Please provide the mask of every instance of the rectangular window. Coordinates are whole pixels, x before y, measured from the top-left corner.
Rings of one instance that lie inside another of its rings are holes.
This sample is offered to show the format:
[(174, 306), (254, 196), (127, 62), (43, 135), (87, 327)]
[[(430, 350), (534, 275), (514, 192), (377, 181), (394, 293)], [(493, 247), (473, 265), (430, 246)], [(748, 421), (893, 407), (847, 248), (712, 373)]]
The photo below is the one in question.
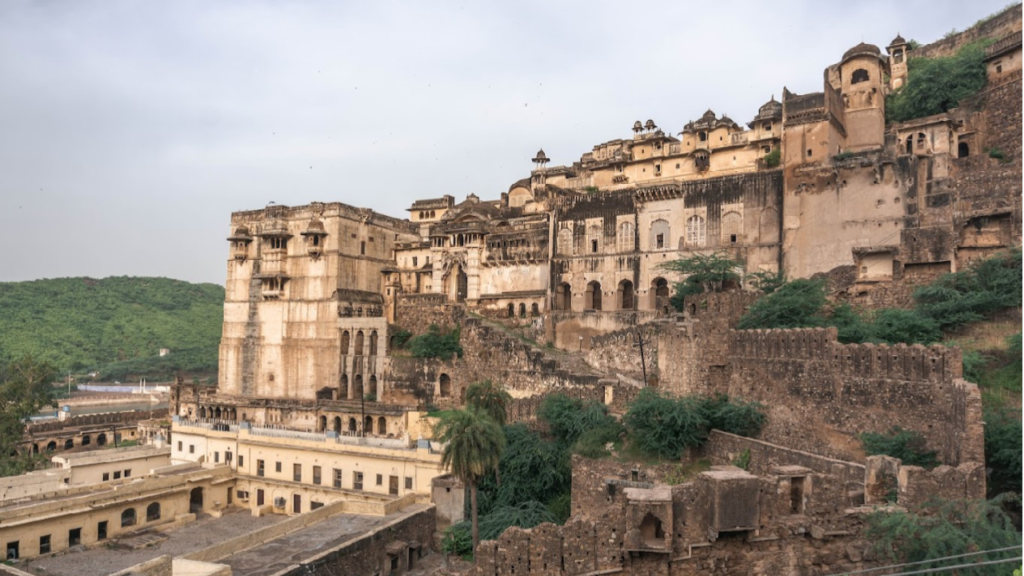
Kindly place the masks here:
[(324, 506), (324, 504), (320, 502), (312, 501), (310, 501), (310, 508), (311, 510), (315, 510), (320, 508)]
[(664, 244), (665, 240), (664, 238), (664, 234), (657, 234), (656, 237), (656, 247), (659, 249), (664, 248)]
[(14, 541), (12, 542), (8, 542), (6, 546), (6, 560), (18, 560), (20, 553), (20, 541)]
[(182, 441), (178, 441), (177, 446), (177, 451), (181, 452), (183, 449), (183, 445)]
[(794, 477), (789, 481), (791, 482), (790, 501), (792, 514), (802, 514), (804, 510), (803, 502), (804, 498), (804, 477)]
[(265, 474), (265, 464), (264, 460), (257, 460), (257, 476), (263, 477)]
[[(81, 528), (69, 529), (68, 545), (71, 547), (76, 546), (81, 544)], [(98, 539), (106, 539), (106, 521), (100, 523), (102, 530), (101, 535)]]
[(225, 453), (225, 462), (229, 464), (232, 462), (233, 457), (232, 452), (228, 451), (226, 452)]
[(241, 467), (243, 466), (243, 456), (241, 455), (239, 455), (238, 460), (238, 466)]
[(366, 243), (365, 241), (362, 241), (360, 247), (360, 253), (361, 255), (365, 255)]
[(342, 470), (338, 469), (333, 469), (333, 487), (337, 489), (342, 489)]
[(116, 480), (121, 478), (121, 472), (119, 471), (115, 471), (113, 474), (113, 478)]
[(110, 477), (110, 474), (108, 473), (103, 473), (102, 476), (102, 481), (109, 481)]
[(382, 478), (383, 478), (382, 474), (377, 474), (376, 477), (376, 484), (377, 486), (381, 486), (382, 484)]
[(280, 461), (276, 461), (278, 462), (275, 462), (275, 472), (279, 473), (282, 472), (282, 464)]
[(655, 173), (658, 175), (660, 175), (661, 171), (661, 166), (660, 164), (656, 164), (655, 167)]
[(411, 477), (405, 477), (405, 489), (408, 490), (412, 490), (413, 488), (413, 478)]
[(131, 469), (128, 469), (124, 470), (124, 477), (127, 478), (131, 476)]
[(98, 540), (103, 540), (107, 538), (107, 525), (108, 525), (107, 521), (102, 521), (97, 524), (97, 535)]
[(592, 253), (597, 253), (598, 251), (598, 242), (595, 238), (595, 240), (591, 240), (591, 243)]
[(301, 482), (302, 476), (302, 468), (300, 463), (294, 463), (293, 466), (293, 480), (296, 482)]
[(214, 461), (215, 463), (219, 463), (219, 452), (214, 451), (216, 452), (213, 453), (214, 457)]
[(418, 265), (418, 258), (414, 256), (413, 258), (412, 256), (412, 266), (415, 267)]
[(363, 490), (363, 472), (353, 472), (353, 490)]
[(194, 454), (195, 452), (195, 447), (194, 445), (190, 445), (189, 448), (189, 452), (190, 454)]
[(39, 546), (39, 554), (48, 554), (51, 550), (51, 535), (45, 535), (40, 537)]
[(313, 466), (312, 479), (313, 477), (313, 484), (320, 485), (321, 483), (321, 466)]

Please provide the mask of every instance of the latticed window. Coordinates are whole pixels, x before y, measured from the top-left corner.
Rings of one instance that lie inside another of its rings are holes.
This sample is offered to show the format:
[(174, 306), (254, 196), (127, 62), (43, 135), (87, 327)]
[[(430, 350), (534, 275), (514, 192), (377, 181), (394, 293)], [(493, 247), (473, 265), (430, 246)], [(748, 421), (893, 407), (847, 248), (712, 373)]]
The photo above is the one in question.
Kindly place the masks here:
[(618, 239), (618, 250), (621, 252), (625, 252), (632, 251), (634, 246), (634, 231), (633, 224), (629, 222), (623, 222), (620, 226)]
[(724, 214), (721, 219), (722, 237), (723, 244), (734, 244), (740, 241), (742, 228), (742, 216), (737, 212), (731, 211)]
[(686, 240), (688, 245), (695, 246), (701, 246), (705, 245), (706, 239), (706, 227), (704, 218), (700, 216), (692, 216), (687, 220), (686, 227)]
[(663, 219), (659, 219), (652, 222), (651, 227), (651, 250), (663, 250), (669, 248), (670, 230), (668, 221)]

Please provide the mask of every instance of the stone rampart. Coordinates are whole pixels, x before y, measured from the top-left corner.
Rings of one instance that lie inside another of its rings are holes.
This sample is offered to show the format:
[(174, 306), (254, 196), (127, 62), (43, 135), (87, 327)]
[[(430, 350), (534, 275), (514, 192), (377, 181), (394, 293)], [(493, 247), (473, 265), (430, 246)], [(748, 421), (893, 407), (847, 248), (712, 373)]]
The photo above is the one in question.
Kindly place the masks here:
[(26, 428), (27, 434), (36, 435), (47, 432), (60, 431), (70, 428), (93, 425), (131, 423), (144, 420), (168, 417), (168, 409), (118, 412), (73, 416), (65, 420), (56, 420), (29, 424)]
[(1021, 30), (1021, 5), (1017, 4), (1007, 8), (1000, 12), (975, 24), (966, 30), (952, 34), (935, 42), (917, 48), (908, 52), (909, 58), (931, 58), (951, 56), (964, 46), (984, 38), (999, 39)]

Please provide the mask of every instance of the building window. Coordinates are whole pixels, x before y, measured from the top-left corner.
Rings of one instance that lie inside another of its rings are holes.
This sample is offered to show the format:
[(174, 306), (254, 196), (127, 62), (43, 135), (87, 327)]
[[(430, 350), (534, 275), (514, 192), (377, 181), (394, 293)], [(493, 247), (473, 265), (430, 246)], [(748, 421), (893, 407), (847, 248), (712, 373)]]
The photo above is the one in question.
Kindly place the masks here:
[(238, 457), (238, 466), (241, 467), (243, 466), (243, 457), (244, 456), (240, 455)]
[(6, 560), (15, 560), (19, 559), (20, 551), (20, 541), (14, 541), (12, 542), (8, 542), (6, 546)]
[(736, 244), (742, 230), (742, 217), (737, 211), (729, 211), (724, 214), (721, 219), (722, 237), (724, 243)]
[(594, 240), (591, 240), (591, 249), (592, 253), (597, 253), (598, 251), (598, 242), (595, 238)]
[(219, 452), (216, 452), (216, 450), (213, 454), (215, 463), (219, 463)]
[(661, 166), (660, 164), (656, 164), (655, 167), (655, 173), (656, 175), (660, 175), (661, 173)]
[(110, 477), (110, 474), (108, 473), (103, 473), (102, 476), (102, 481), (109, 481)]
[(264, 460), (257, 460), (257, 476), (262, 477), (265, 475), (265, 464)]
[(686, 236), (687, 244), (694, 246), (704, 246), (706, 239), (706, 230), (704, 218), (695, 215), (690, 217), (687, 221), (686, 226)]
[(807, 149), (807, 157), (812, 157), (813, 153), (814, 152), (810, 149)]
[(376, 477), (376, 484), (377, 486), (381, 486), (382, 484), (382, 478), (383, 478), (382, 474), (377, 474)]
[(278, 462), (275, 462), (275, 472), (277, 473), (281, 473), (282, 471), (282, 464), (280, 461), (276, 461)]
[(868, 81), (869, 79), (869, 74), (867, 70), (863, 69), (858, 69), (853, 72), (851, 80), (851, 84), (855, 84)]
[(670, 229), (669, 222), (664, 219), (657, 219), (651, 223), (650, 231), (651, 235), (651, 249), (660, 250), (668, 248), (668, 244), (670, 236)]
[(121, 471), (117, 471), (113, 472), (113, 477), (115, 480), (121, 478)]
[(131, 476), (131, 469), (128, 469), (124, 470), (124, 477), (127, 478)]
[(136, 522), (136, 514), (134, 508), (130, 508), (123, 511), (121, 515), (121, 527), (127, 527), (134, 526)]
[[(107, 538), (107, 531), (108, 521), (102, 521), (97, 524), (97, 540), (103, 540)], [(75, 531), (77, 530), (80, 539), (80, 529), (75, 529), (69, 532), (69, 538), (74, 535)], [(69, 541), (69, 545), (74, 545), (76, 544), (71, 544)]]
[(161, 515), (161, 510), (160, 503), (154, 502), (149, 505), (146, 512), (147, 518), (147, 522), (155, 521), (160, 519)]
[(366, 246), (366, 242), (364, 241), (362, 241), (360, 245), (360, 253), (361, 255), (365, 255)]
[(405, 477), (405, 489), (408, 490), (412, 490), (413, 488), (413, 478), (411, 477)]
[(763, 125), (763, 130), (767, 132), (768, 132), (772, 131), (773, 127), (772, 123), (770, 122), (765, 122)]
[(180, 453), (183, 449), (183, 445), (182, 441), (178, 441), (177, 445), (177, 449)]
[(342, 470), (338, 469), (333, 469), (333, 487), (337, 489), (342, 489)]
[(415, 255), (413, 258), (412, 256), (412, 265), (413, 267), (417, 267), (418, 265), (418, 259)]
[(48, 554), (51, 550), (51, 535), (45, 535), (40, 537), (39, 546), (39, 554)]
[(293, 464), (293, 481), (297, 482), (301, 482), (302, 477), (301, 466), (300, 462)]
[(195, 447), (194, 445), (190, 445), (189, 448), (189, 452), (190, 454), (194, 454), (195, 452)]
[(313, 484), (320, 485), (321, 483), (321, 466), (313, 466), (312, 477)]
[(353, 490), (363, 490), (363, 473), (355, 471), (353, 474)]
[(663, 249), (665, 245), (665, 241), (664, 234), (657, 234), (656, 237), (656, 248), (661, 249)]

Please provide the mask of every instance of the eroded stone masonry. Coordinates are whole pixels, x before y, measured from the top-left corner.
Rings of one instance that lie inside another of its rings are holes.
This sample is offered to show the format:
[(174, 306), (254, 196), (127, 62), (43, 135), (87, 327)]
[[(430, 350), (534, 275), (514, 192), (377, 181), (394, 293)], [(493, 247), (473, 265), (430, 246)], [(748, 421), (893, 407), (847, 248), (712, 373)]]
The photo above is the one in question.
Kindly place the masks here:
[[(835, 295), (865, 308), (907, 305), (914, 287), (1021, 242), (1021, 8), (1016, 6), (959, 35), (915, 50), (899, 35), (884, 48), (859, 43), (825, 70), (821, 92), (800, 95), (783, 88), (741, 124), (711, 110), (681, 127), (661, 129), (651, 120), (633, 124), (632, 136), (601, 143), (575, 161), (555, 167), (541, 149), (531, 171), (495, 198), (447, 197), (414, 201), (405, 220), (334, 202), (295, 207), (277, 205), (232, 214), (218, 386), (178, 386), (173, 394), (174, 433), (205, 442), (195, 456), (177, 445), (172, 456), (186, 462), (221, 457), (220, 440), (256, 447), (293, 435), (296, 441), (274, 450), (288, 463), (274, 487), (283, 511), (330, 499), (331, 489), (433, 499), (443, 523), (462, 518), (450, 479), (438, 478), (426, 409), (462, 406), (467, 385), (486, 378), (502, 383), (513, 396), (510, 420), (532, 422), (541, 399), (554, 392), (604, 402), (617, 414), (646, 385), (677, 394), (723, 394), (763, 403), (769, 422), (756, 441), (716, 432), (702, 454), (713, 468), (681, 479), (678, 464), (649, 468), (576, 459), (573, 464), (573, 519), (565, 525), (512, 530), (478, 548), (480, 575), (667, 574), (825, 574), (873, 565), (861, 531), (865, 511), (885, 502), (913, 508), (927, 496), (974, 497), (984, 495), (983, 428), (978, 388), (962, 378), (960, 351), (941, 347), (842, 345), (833, 330), (735, 331), (735, 321), (758, 296), (745, 287), (688, 300), (681, 315), (668, 303), (678, 276), (661, 265), (687, 256), (720, 252), (743, 262), (744, 272), (784, 272), (791, 278), (827, 275)], [(907, 60), (947, 54), (978, 38), (989, 38), (987, 87), (950, 112), (891, 125), (885, 123), (885, 95), (907, 83)], [(931, 472), (861, 452), (858, 435), (896, 426), (923, 433), (943, 464)], [(464, 356), (448, 360), (412, 358), (395, 336), (425, 333), (431, 325), (460, 330)], [(263, 459), (237, 452), (238, 486), (265, 486)], [(329, 481), (320, 460), (358, 449), (361, 453), (338, 465)], [(742, 453), (749, 457), (748, 471), (730, 465)], [(360, 458), (372, 458), (373, 472), (358, 469)], [(318, 487), (297, 489), (308, 482), (310, 464)]]

